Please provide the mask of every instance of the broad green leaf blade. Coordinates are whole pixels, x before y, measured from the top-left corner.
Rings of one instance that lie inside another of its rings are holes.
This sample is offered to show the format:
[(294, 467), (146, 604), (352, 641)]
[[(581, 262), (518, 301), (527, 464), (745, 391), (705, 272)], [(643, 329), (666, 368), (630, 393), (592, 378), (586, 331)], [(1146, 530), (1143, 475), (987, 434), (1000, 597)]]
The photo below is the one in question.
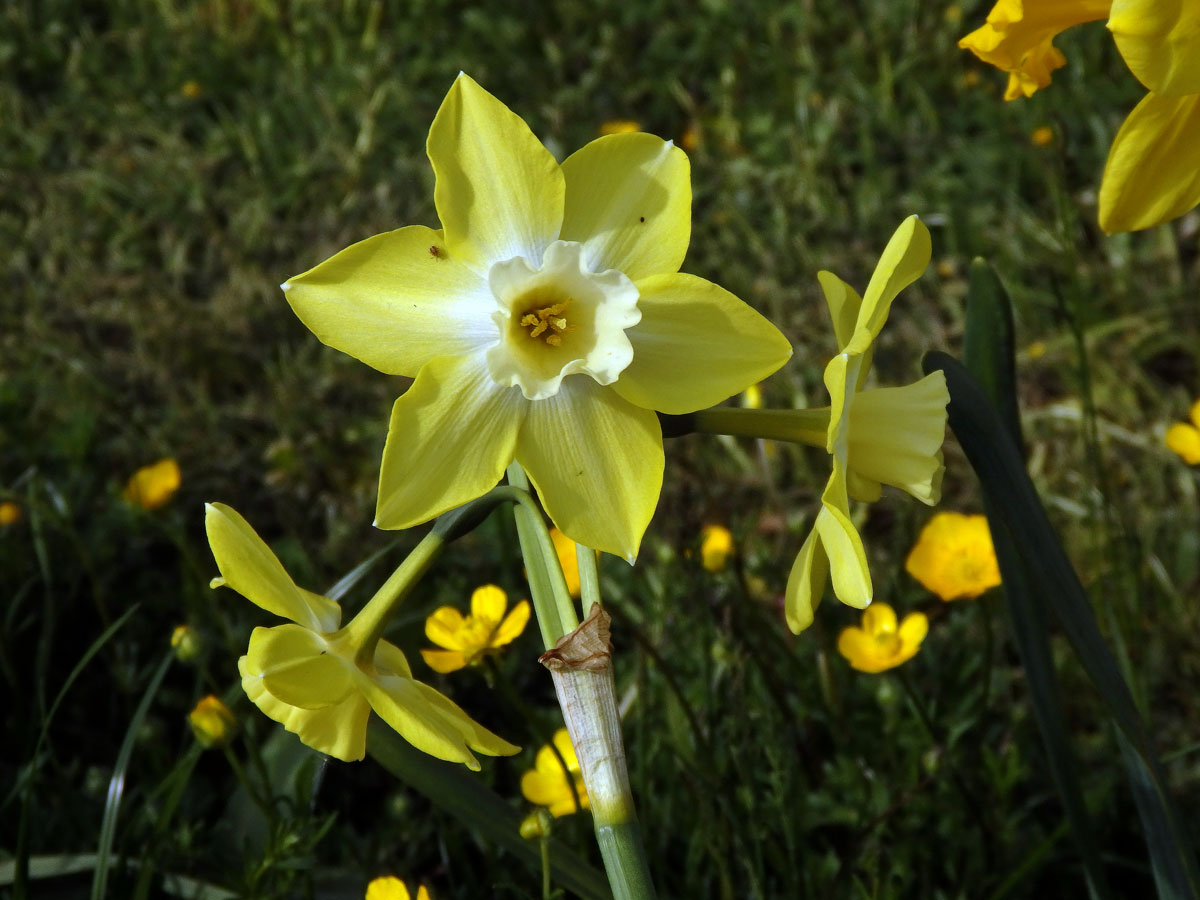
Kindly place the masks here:
[(1128, 746), (1128, 754), (1140, 761), (1140, 770), (1130, 772), (1161, 897), (1200, 897), (1200, 876), (1174, 804), (1166, 788), (1162, 771), (1127, 684), (1096, 624), (1091, 605), (1045, 513), (1016, 446), (977, 383), (960, 363), (944, 353), (930, 352), (922, 360), (925, 371), (943, 370), (950, 393), (949, 423), (981, 483), (989, 508), (989, 516), (1011, 541), (1024, 566), (1037, 577), (1029, 580), (1032, 601), (1052, 610), (1083, 667), (1100, 694)]
[[(538, 845), (521, 838), (519, 831), (521, 816), (511, 805), (460, 766), (435, 759), (415, 749), (384, 724), (378, 717), (372, 716), (368, 731), (368, 753), (389, 772), (448, 812), (454, 815), (477, 833), (493, 841), (519, 858), (535, 872), (541, 872), (541, 859)], [(552, 876), (556, 884), (588, 900), (612, 900), (607, 878), (567, 847), (552, 838), (550, 856)]]
[(975, 258), (970, 266), (963, 353), (963, 362), (985, 392), (1019, 450), (1024, 449), (1016, 390), (1015, 355), (1015, 338), (1011, 302), (1005, 287), (989, 264), (983, 258)]

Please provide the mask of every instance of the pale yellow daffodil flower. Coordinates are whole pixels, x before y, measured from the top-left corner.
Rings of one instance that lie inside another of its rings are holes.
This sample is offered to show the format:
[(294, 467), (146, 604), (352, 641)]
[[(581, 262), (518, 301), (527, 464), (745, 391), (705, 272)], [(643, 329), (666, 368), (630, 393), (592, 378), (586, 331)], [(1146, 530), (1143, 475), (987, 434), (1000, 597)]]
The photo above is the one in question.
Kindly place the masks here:
[(822, 507), (790, 573), (785, 600), (785, 615), (790, 628), (797, 633), (809, 626), (828, 580), (840, 602), (862, 609), (869, 605), (874, 594), (864, 547), (850, 516), (849, 499), (872, 501), (879, 499), (883, 483), (895, 486), (931, 506), (938, 501), (944, 469), (941, 447), (944, 440), (949, 394), (940, 370), (904, 387), (863, 389), (873, 354), (873, 343), (885, 323), (894, 297), (922, 274), (931, 259), (931, 242), (927, 228), (913, 215), (896, 230), (880, 259), (863, 298), (831, 272), (818, 273), (841, 350), (828, 364), (823, 378), (832, 400), (826, 447), (832, 458), (832, 474), (822, 495)]
[(228, 586), (268, 612), (290, 620), (293, 624), (254, 628), (246, 655), (238, 659), (243, 689), (259, 709), (316, 750), (349, 762), (364, 758), (367, 723), (372, 709), (413, 746), (433, 756), (480, 769), (471, 750), (490, 755), (509, 755), (519, 750), (473, 721), (455, 704), (433, 688), (415, 680), (402, 650), (387, 641), (372, 636), (378, 623), (365, 622), (365, 613), (341, 628), (341, 608), (336, 602), (296, 586), (272, 551), (236, 511), (222, 504), (207, 504), (206, 528), (210, 546), (222, 576), (212, 581), (212, 587)]
[(984, 26), (960, 40), (960, 46), (1010, 74), (1006, 100), (1030, 95), (1051, 82), (1051, 71), (1066, 64), (1064, 56), (1050, 43), (1057, 34), (1073, 25), (1108, 18), (1107, 25), (1125, 62), (1149, 92), (1128, 116), (1112, 142), (1099, 193), (1099, 225), (1108, 233), (1141, 230), (1176, 218), (1200, 203), (1200, 4), (1190, 0), (999, 0)]
[(657, 411), (685, 414), (718, 403), (775, 371), (790, 355), (790, 345), (772, 325), (738, 298), (704, 279), (678, 272), (690, 240), (690, 177), (687, 156), (671, 143), (641, 132), (599, 137), (559, 164), (520, 118), (463, 73), (456, 79), (431, 125), (427, 148), (436, 178), (434, 200), (443, 230), (411, 225), (358, 243), (283, 285), (292, 309), (321, 340), (386, 373), (416, 377), (415, 383), (394, 405), (381, 469), (376, 525), (391, 529), (416, 525), (487, 492), (515, 459), (523, 466), (555, 524), (573, 540), (632, 560), (660, 494), (664, 460)]

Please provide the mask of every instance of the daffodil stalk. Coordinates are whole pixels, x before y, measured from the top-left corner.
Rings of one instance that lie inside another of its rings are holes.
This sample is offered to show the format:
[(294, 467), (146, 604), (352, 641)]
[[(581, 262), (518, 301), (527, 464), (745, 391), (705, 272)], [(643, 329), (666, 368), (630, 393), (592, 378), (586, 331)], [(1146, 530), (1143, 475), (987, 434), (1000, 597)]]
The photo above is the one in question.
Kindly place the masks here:
[(695, 432), (750, 437), (804, 444), (825, 449), (831, 414), (831, 407), (789, 410), (755, 409), (728, 407), (715, 407), (685, 415), (669, 416), (661, 415), (664, 437), (672, 437)]

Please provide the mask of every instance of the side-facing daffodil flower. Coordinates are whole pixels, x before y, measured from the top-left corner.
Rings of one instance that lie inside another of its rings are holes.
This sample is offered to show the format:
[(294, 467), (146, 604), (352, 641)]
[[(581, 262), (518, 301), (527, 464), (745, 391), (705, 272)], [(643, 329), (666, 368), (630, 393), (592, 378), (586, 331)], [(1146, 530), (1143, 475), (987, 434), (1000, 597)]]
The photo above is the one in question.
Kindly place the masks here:
[[(374, 879), (369, 883), (365, 895), (365, 900), (410, 900), (411, 896), (407, 887), (402, 880), (394, 876), (382, 876)], [(427, 888), (423, 885), (419, 885), (415, 900), (430, 900), (430, 895)]]
[(262, 712), (299, 736), (306, 745), (347, 762), (364, 758), (367, 722), (372, 709), (413, 746), (435, 757), (480, 768), (470, 749), (489, 755), (509, 755), (519, 750), (473, 721), (455, 704), (433, 688), (415, 680), (402, 650), (381, 638), (390, 599), (382, 590), (347, 626), (341, 627), (341, 608), (336, 602), (296, 586), (272, 551), (237, 512), (221, 503), (206, 505), (206, 531), (221, 577), (212, 580), (212, 587), (228, 586), (267, 611), (290, 620), (292, 624), (254, 628), (246, 655), (238, 659), (243, 689)]
[(1051, 44), (1056, 35), (1072, 25), (1104, 19), (1127, 66), (1149, 92), (1127, 117), (1110, 147), (1099, 194), (1099, 224), (1108, 233), (1140, 230), (1176, 218), (1200, 203), (1200, 5), (1190, 0), (1171, 2), (1152, 0), (998, 0), (985, 25), (963, 38), (959, 45), (1010, 74), (1006, 100), (1029, 95), (1050, 84), (1052, 71), (1066, 64), (1065, 56)]
[(883, 252), (863, 298), (837, 276), (823, 271), (818, 275), (832, 318), (840, 352), (828, 364), (823, 378), (832, 400), (826, 447), (832, 458), (832, 469), (813, 528), (793, 565), (786, 590), (786, 618), (791, 629), (797, 633), (810, 625), (828, 578), (839, 601), (863, 609), (872, 601), (873, 588), (862, 541), (850, 517), (849, 500), (877, 501), (883, 484), (893, 485), (931, 506), (938, 501), (944, 469), (941, 447), (944, 439), (949, 394), (940, 370), (909, 386), (863, 390), (873, 354), (873, 343), (885, 323), (894, 297), (922, 274), (931, 259), (931, 242), (927, 228), (913, 215), (897, 229)]
[(505, 592), (495, 585), (486, 585), (474, 590), (471, 599), (471, 613), (465, 617), (454, 607), (442, 606), (426, 619), (425, 635), (444, 650), (421, 650), (422, 657), (431, 668), (440, 673), (449, 673), (477, 663), (489, 652), (496, 652), (517, 638), (523, 631), (530, 617), (530, 603), (523, 599), (506, 614), (507, 600)]
[[(566, 728), (560, 728), (553, 737), (553, 744), (562, 758), (562, 762), (549, 744), (540, 748), (535, 759), (535, 769), (526, 772), (521, 779), (522, 794), (530, 802), (547, 808), (555, 818), (589, 808), (589, 800), (576, 754)], [(567, 772), (562, 768), (566, 762)]]
[(1168, 430), (1165, 437), (1166, 446), (1180, 457), (1187, 465), (1200, 465), (1200, 399), (1193, 404), (1190, 412), (1191, 424), (1185, 423), (1175, 423)]
[(987, 519), (981, 515), (967, 515), (955, 512), (941, 512), (934, 515), (922, 530), (905, 563), (906, 570), (924, 586), (945, 601), (976, 597), (1002, 582)]
[(708, 281), (678, 272), (690, 240), (690, 177), (687, 156), (670, 142), (642, 133), (611, 134), (591, 142), (559, 165), (522, 120), (465, 74), (459, 74), (434, 119), (426, 145), (436, 178), (434, 200), (442, 230), (411, 226), (363, 240), (282, 285), (293, 310), (322, 341), (390, 374), (415, 376), (415, 383), (394, 405), (381, 468), (376, 525), (391, 529), (410, 527), (481, 495), (495, 485), (514, 458), (524, 468), (557, 527), (579, 543), (633, 559), (659, 497), (664, 463), (661, 431), (655, 411), (686, 413), (714, 405), (775, 371), (790, 355), (790, 345), (770, 323), (735, 296)]
[(861, 627), (851, 626), (844, 629), (839, 636), (837, 648), (854, 669), (869, 673), (878, 673), (896, 667), (914, 656), (918, 651), (928, 631), (928, 618), (921, 612), (910, 613), (899, 623), (892, 607), (879, 601), (863, 612)]

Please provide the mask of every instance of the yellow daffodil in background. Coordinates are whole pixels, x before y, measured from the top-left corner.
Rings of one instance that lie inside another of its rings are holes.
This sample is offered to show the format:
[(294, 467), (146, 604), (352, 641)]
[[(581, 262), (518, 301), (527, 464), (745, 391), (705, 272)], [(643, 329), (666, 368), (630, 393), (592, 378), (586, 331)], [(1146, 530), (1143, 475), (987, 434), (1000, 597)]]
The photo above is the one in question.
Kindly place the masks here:
[(726, 567), (729, 559), (735, 551), (732, 533), (726, 528), (720, 525), (711, 524), (703, 527), (701, 534), (701, 543), (700, 552), (702, 565), (708, 572), (717, 573), (723, 571)]
[(609, 135), (641, 132), (642, 128), (639, 122), (631, 120), (616, 119), (618, 120), (610, 120), (602, 123), (598, 130), (600, 135), (604, 136)]
[[(365, 900), (411, 900), (411, 896), (405, 883), (395, 876), (383, 876), (373, 879), (368, 885), (365, 896)], [(430, 900), (429, 892), (424, 885), (419, 885), (415, 900)]]
[(15, 524), (21, 520), (23, 516), (23, 512), (20, 505), (11, 501), (4, 501), (0, 503), (0, 526), (7, 526)]
[(578, 598), (581, 590), (576, 543), (556, 528), (550, 528), (550, 535), (571, 597)]
[(1099, 192), (1099, 223), (1109, 233), (1144, 229), (1178, 217), (1200, 203), (1200, 4), (1187, 0), (1000, 0), (989, 14), (985, 25), (963, 38), (959, 45), (1010, 74), (1006, 100), (1029, 95), (1050, 84), (1052, 71), (1066, 64), (1065, 56), (1051, 44), (1055, 35), (1074, 25), (1108, 18), (1107, 26), (1127, 66), (1150, 93), (1131, 112), (1112, 143)]
[(712, 406), (772, 373), (790, 356), (790, 345), (770, 323), (740, 300), (709, 281), (678, 272), (690, 239), (691, 178), (685, 153), (649, 133), (624, 133), (601, 136), (559, 165), (522, 120), (465, 74), (457, 77), (432, 124), (427, 147), (436, 178), (434, 201), (444, 230), (410, 225), (354, 245), (283, 285), (292, 309), (321, 340), (389, 374), (415, 376), (415, 383), (394, 405), (381, 468), (376, 525), (391, 529), (414, 526), (493, 488), (514, 458), (523, 466), (555, 525), (580, 543), (633, 560), (660, 493), (664, 463), (661, 431), (655, 410), (681, 414)]
[[(567, 767), (567, 773), (563, 769), (563, 764), (549, 745), (543, 746), (538, 752), (535, 759), (535, 769), (526, 772), (521, 779), (522, 794), (530, 802), (547, 808), (555, 818), (588, 808), (589, 801), (578, 760), (566, 728), (559, 728), (552, 740)], [(579, 802), (577, 807), (576, 796)]]
[(1190, 465), (1200, 465), (1200, 399), (1193, 404), (1190, 412), (1191, 424), (1183, 423), (1176, 423), (1167, 430), (1165, 441), (1167, 447), (1178, 455), (1186, 463)]
[(156, 509), (166, 504), (181, 485), (181, 471), (175, 458), (166, 458), (139, 469), (130, 477), (121, 495), (126, 502), (148, 510)]
[(837, 648), (854, 669), (869, 673), (878, 673), (896, 667), (914, 656), (918, 651), (928, 631), (928, 618), (920, 612), (909, 613), (899, 624), (893, 607), (879, 601), (863, 612), (861, 626), (846, 627), (839, 636)]
[(403, 652), (394, 645), (377, 637), (381, 624), (370, 617), (371, 603), (345, 627), (341, 627), (341, 608), (333, 600), (297, 587), (272, 551), (236, 511), (219, 503), (206, 505), (206, 531), (221, 577), (213, 579), (212, 587), (228, 586), (268, 612), (291, 620), (292, 624), (253, 630), (247, 654), (239, 659), (242, 687), (262, 712), (299, 736), (304, 743), (335, 758), (353, 762), (364, 757), (367, 722), (372, 709), (413, 746), (435, 757), (480, 768), (470, 749), (489, 755), (509, 755), (519, 750), (473, 721), (455, 704), (433, 688), (415, 680)]
[(873, 343), (885, 323), (894, 297), (922, 274), (931, 259), (931, 242), (927, 228), (913, 215), (897, 229), (883, 252), (863, 298), (831, 272), (821, 272), (818, 276), (829, 307), (840, 352), (829, 362), (823, 378), (832, 400), (826, 447), (832, 458), (832, 473), (822, 496), (822, 506), (813, 527), (792, 568), (787, 586), (785, 611), (789, 627), (797, 633), (810, 625), (827, 580), (831, 580), (836, 597), (850, 606), (864, 608), (871, 602), (873, 590), (862, 541), (850, 517), (849, 500), (875, 501), (880, 497), (882, 484), (890, 484), (931, 506), (939, 500), (943, 470), (942, 451), (949, 398), (943, 373), (935, 372), (913, 384), (895, 388), (863, 389), (873, 353)]
[(233, 713), (220, 699), (213, 695), (208, 695), (200, 700), (188, 715), (189, 723), (198, 742), (204, 747), (209, 749), (223, 746), (231, 740), (236, 729), (236, 720)]
[(531, 610), (528, 600), (522, 600), (506, 613), (507, 599), (505, 592), (495, 585), (486, 585), (474, 590), (471, 599), (471, 613), (465, 617), (454, 607), (442, 606), (426, 619), (425, 635), (444, 650), (420, 650), (425, 662), (438, 673), (449, 673), (479, 662), (486, 653), (495, 652), (513, 641), (523, 632), (530, 617)]
[(905, 563), (905, 569), (925, 587), (945, 601), (976, 597), (1002, 582), (986, 516), (942, 511), (933, 516), (922, 530)]

